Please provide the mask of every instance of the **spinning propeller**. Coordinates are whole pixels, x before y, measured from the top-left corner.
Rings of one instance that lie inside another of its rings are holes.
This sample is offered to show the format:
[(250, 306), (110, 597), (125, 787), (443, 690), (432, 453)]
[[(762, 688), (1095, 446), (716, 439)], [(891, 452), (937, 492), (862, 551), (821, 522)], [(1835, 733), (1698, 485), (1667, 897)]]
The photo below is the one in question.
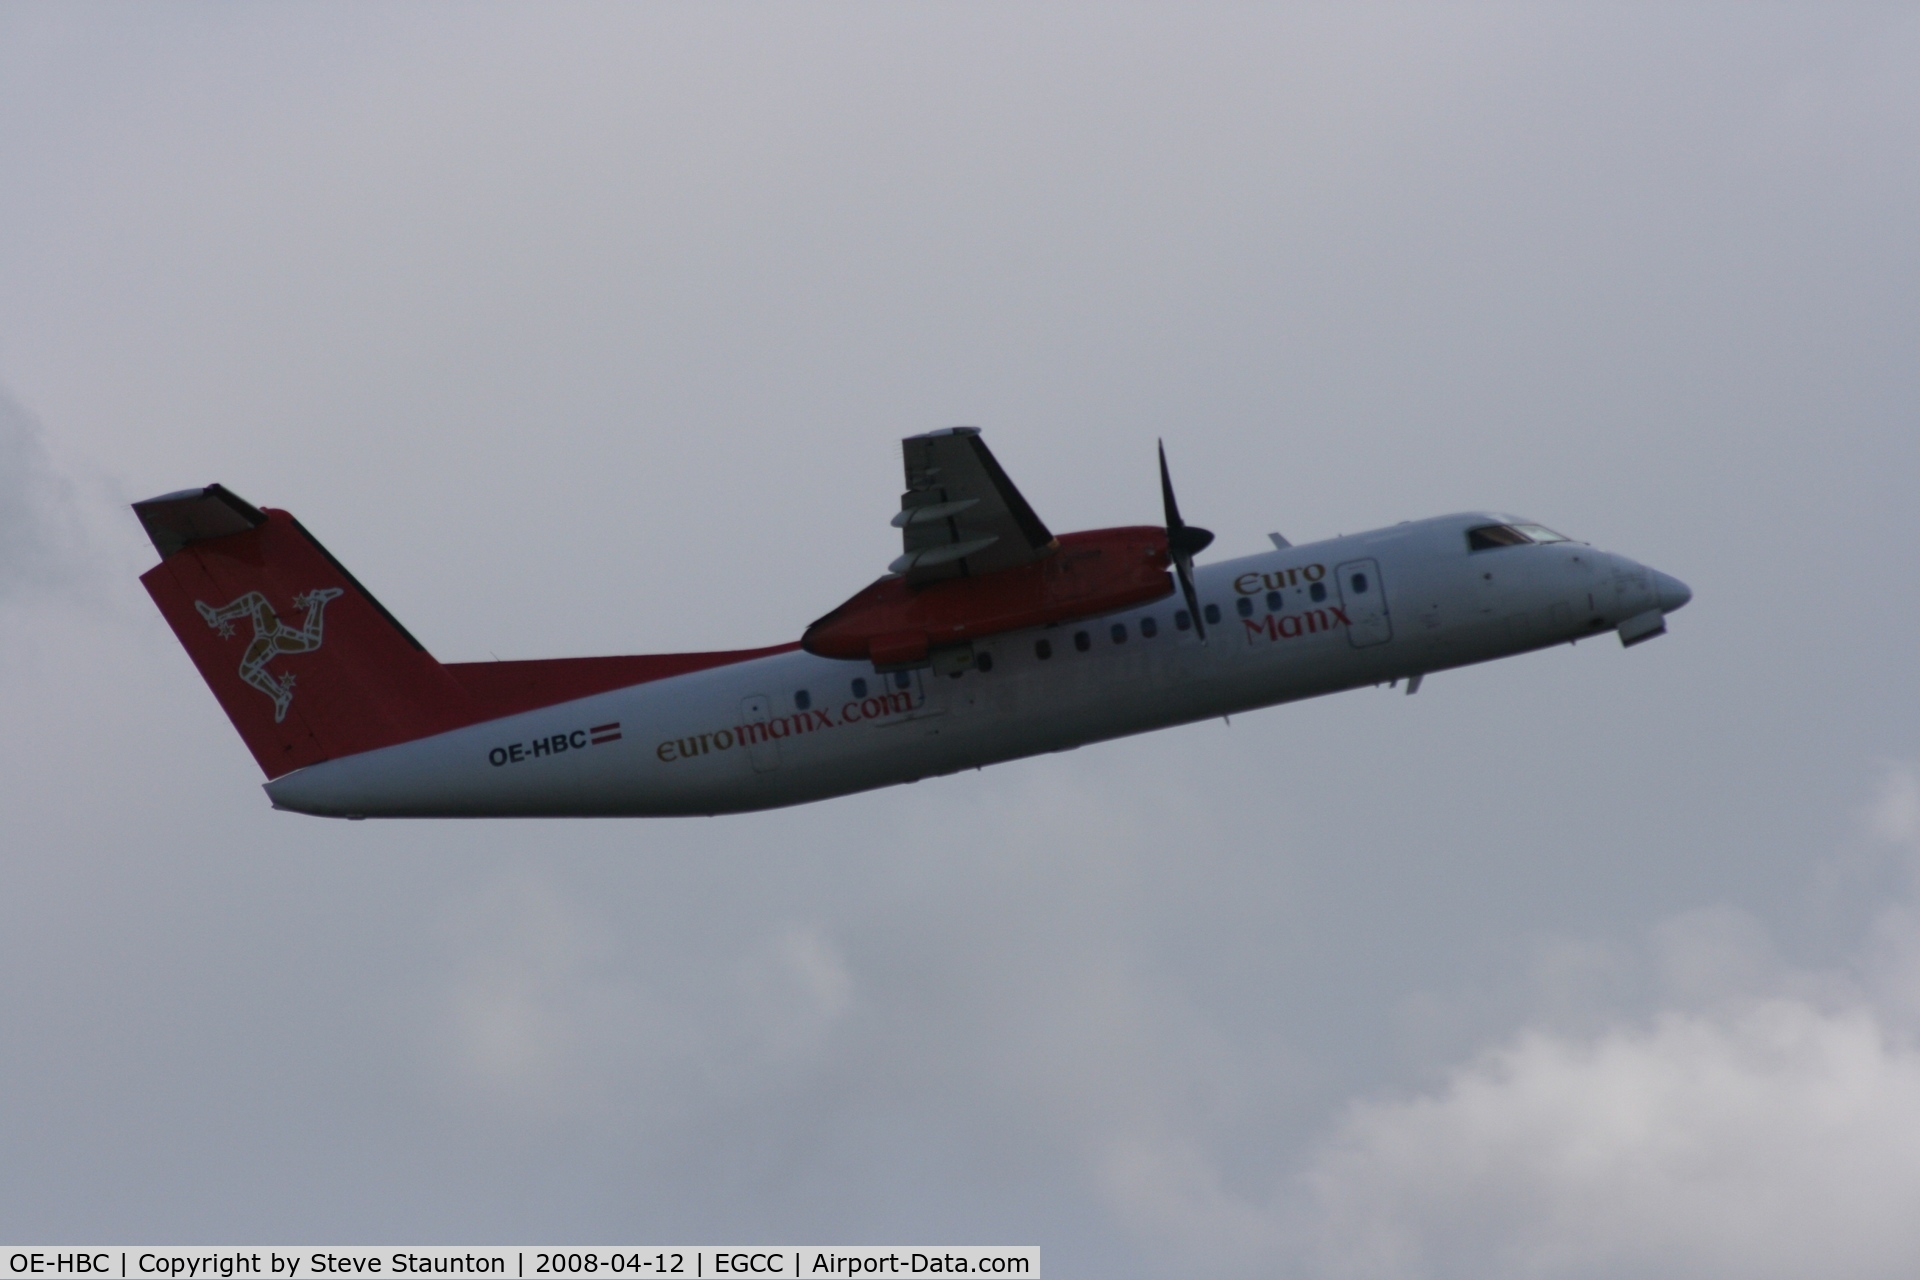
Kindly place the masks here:
[(1204, 643), (1206, 638), (1204, 625), (1193, 582), (1193, 557), (1212, 543), (1215, 536), (1210, 530), (1186, 524), (1180, 516), (1170, 477), (1163, 442), (1159, 442), (1159, 469), (1166, 522), (1167, 544), (1188, 609), (1199, 638)]

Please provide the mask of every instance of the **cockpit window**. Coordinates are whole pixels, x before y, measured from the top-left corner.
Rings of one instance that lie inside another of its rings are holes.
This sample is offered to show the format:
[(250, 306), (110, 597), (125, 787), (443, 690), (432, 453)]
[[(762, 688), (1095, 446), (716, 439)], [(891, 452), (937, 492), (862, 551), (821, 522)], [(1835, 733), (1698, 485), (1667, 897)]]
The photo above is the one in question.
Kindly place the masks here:
[(1544, 526), (1530, 523), (1511, 525), (1489, 525), (1471, 529), (1466, 533), (1470, 552), (1510, 546), (1571, 541), (1566, 537)]
[(1470, 529), (1467, 534), (1470, 553), (1509, 546), (1528, 545), (1532, 540), (1517, 527), (1505, 525), (1491, 525)]
[(1566, 537), (1544, 526), (1536, 524), (1521, 524), (1514, 527), (1523, 533), (1535, 543), (1550, 543), (1571, 540)]

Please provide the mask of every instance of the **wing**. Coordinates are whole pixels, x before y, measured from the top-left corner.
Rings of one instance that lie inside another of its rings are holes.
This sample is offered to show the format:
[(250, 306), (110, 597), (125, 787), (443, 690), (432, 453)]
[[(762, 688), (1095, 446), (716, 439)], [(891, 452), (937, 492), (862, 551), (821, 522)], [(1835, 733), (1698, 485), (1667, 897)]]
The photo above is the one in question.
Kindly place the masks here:
[(913, 583), (989, 573), (1028, 564), (1057, 550), (1057, 541), (1014, 486), (973, 427), (953, 427), (903, 439), (906, 487), (894, 525), (903, 529), (904, 553), (890, 564), (889, 570)]

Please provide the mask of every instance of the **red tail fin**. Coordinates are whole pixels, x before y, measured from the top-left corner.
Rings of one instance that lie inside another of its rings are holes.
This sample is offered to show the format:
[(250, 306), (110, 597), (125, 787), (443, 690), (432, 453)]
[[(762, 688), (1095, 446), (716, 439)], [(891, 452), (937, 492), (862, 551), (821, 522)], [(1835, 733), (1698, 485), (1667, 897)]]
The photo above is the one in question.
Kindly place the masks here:
[(756, 650), (450, 664), (438, 663), (288, 512), (255, 508), (218, 484), (134, 503), (134, 509), (164, 560), (141, 579), (269, 779), (304, 766), (612, 690), (796, 649), (797, 643)]
[(286, 511), (257, 509), (218, 485), (148, 499), (134, 507), (164, 560), (141, 579), (269, 779), (314, 763), (448, 730), (482, 718), (470, 694)]

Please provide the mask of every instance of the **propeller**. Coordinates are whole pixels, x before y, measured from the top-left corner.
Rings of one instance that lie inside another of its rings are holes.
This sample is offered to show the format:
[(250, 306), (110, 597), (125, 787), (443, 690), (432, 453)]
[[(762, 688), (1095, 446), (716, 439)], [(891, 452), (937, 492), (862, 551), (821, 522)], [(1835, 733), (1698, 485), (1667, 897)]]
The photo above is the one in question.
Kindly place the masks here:
[(1193, 557), (1212, 543), (1215, 536), (1210, 530), (1186, 524), (1180, 516), (1170, 477), (1163, 441), (1159, 445), (1159, 469), (1166, 522), (1167, 544), (1188, 609), (1199, 638), (1205, 644), (1206, 634), (1193, 581)]

